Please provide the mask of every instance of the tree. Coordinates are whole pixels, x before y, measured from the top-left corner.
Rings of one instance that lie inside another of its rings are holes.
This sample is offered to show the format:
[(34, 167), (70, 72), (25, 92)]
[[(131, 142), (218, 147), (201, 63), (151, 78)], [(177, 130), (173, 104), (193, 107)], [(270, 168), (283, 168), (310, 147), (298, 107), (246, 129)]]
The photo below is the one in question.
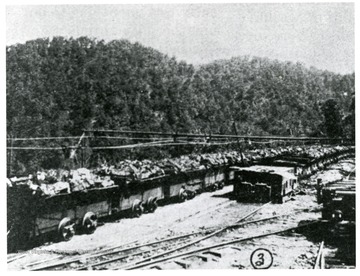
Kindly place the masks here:
[(327, 136), (333, 138), (341, 137), (342, 135), (342, 118), (341, 114), (340, 109), (336, 100), (332, 98), (327, 100), (323, 103), (323, 104), (321, 108), (323, 115), (323, 119), (324, 119), (323, 123)]

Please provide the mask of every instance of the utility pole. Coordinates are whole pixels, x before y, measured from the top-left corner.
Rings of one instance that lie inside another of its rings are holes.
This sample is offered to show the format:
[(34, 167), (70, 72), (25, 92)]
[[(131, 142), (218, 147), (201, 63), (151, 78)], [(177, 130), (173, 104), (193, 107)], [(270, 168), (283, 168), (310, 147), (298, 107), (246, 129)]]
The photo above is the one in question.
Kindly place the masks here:
[(80, 146), (81, 152), (81, 166), (83, 169), (84, 165), (84, 150), (83, 143), (82, 141)]
[(12, 174), (12, 170), (13, 156), (13, 152), (14, 136), (12, 135), (10, 135), (11, 140), (10, 145), (11, 148), (10, 149), (9, 167), (9, 176), (13, 175)]
[[(237, 142), (240, 152), (242, 164), (245, 165), (244, 162), (242, 149), (241, 145), (239, 141), (239, 138), (237, 137)], [(233, 126), (236, 137), (237, 135), (238, 137), (238, 134), (235, 121), (233, 121)]]

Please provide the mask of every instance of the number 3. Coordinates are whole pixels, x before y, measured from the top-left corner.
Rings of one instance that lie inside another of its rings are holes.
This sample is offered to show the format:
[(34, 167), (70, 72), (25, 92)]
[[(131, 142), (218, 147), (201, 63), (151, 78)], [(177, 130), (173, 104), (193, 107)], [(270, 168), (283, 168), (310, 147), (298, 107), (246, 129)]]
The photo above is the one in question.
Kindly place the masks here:
[(264, 254), (262, 253), (260, 253), (256, 256), (258, 256), (259, 260), (255, 262), (256, 267), (257, 266), (261, 266), (263, 265), (265, 261), (264, 260)]

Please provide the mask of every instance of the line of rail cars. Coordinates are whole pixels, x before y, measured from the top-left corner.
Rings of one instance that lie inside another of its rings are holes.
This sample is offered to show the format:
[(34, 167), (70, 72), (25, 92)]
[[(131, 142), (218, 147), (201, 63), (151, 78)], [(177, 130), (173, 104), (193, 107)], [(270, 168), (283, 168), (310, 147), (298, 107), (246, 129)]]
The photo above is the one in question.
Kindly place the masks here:
[(117, 176), (112, 176), (115, 186), (94, 188), (83, 191), (74, 191), (70, 193), (63, 193), (47, 197), (34, 195), (31, 190), (21, 186), (8, 188), (8, 222), (11, 226), (8, 235), (13, 236), (12, 244), (20, 245), (33, 238), (57, 233), (58, 238), (65, 240), (71, 239), (75, 232), (91, 233), (95, 231), (99, 219), (126, 212), (132, 216), (137, 217), (141, 215), (143, 211), (148, 212), (154, 212), (157, 207), (158, 202), (179, 201), (190, 199), (198, 193), (222, 188), (225, 182), (232, 175), (226, 173), (227, 167), (219, 167), (208, 170), (196, 170), (141, 180), (131, 180), (127, 177)]
[[(282, 202), (284, 196), (290, 194), (297, 187), (297, 180), (291, 176), (295, 174), (299, 176), (310, 173), (320, 167), (320, 161), (324, 164), (336, 161), (338, 157), (332, 155), (325, 158), (318, 158), (318, 162), (306, 160), (302, 163), (297, 160), (284, 160), (285, 156), (280, 159), (273, 159), (271, 165), (285, 162), (295, 171), (277, 174), (273, 172), (253, 172), (245, 168), (233, 167), (222, 165), (208, 169), (201, 169), (185, 172), (166, 174), (162, 176), (139, 180), (131, 179), (127, 177), (112, 175), (111, 177), (115, 184), (108, 187), (97, 187), (81, 191), (73, 191), (69, 193), (62, 193), (51, 196), (34, 195), (32, 190), (24, 186), (9, 187), (7, 192), (8, 212), (8, 251), (12, 248), (19, 248), (33, 238), (56, 234), (61, 240), (69, 240), (77, 232), (91, 233), (95, 231), (99, 219), (103, 219), (126, 212), (135, 217), (139, 216), (144, 212), (154, 212), (159, 202), (183, 201), (191, 198), (202, 191), (220, 189), (223, 185), (234, 184), (235, 195), (240, 199), (245, 200)], [(347, 148), (345, 154), (349, 154), (352, 150)], [(240, 184), (238, 175), (243, 175)], [(252, 177), (254, 173), (259, 176)]]
[(292, 167), (296, 170), (294, 172), (298, 177), (299, 179), (307, 177), (313, 174), (320, 169), (324, 169), (331, 164), (335, 163), (339, 160), (350, 156), (354, 156), (353, 148), (352, 150), (351, 148), (342, 152), (333, 152), (335, 153), (309, 158), (311, 157), (298, 156), (291, 154), (284, 154), (269, 158), (264, 158), (253, 163), (257, 165), (262, 165), (284, 167)]

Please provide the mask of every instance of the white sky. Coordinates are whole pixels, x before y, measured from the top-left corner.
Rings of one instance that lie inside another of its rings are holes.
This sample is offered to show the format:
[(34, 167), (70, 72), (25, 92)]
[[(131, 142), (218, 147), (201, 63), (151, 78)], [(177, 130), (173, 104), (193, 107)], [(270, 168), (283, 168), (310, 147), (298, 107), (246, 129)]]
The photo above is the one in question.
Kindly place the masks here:
[(339, 73), (350, 73), (354, 71), (354, 3), (268, 4), (229, 4), (133, 5), (67, 5), (29, 6), (19, 5), (6, 7), (6, 44), (10, 45), (41, 37), (61, 36), (72, 37), (87, 36), (107, 41), (115, 39), (126, 39), (152, 47), (164, 53), (193, 64), (206, 63), (216, 59), (245, 55), (266, 57), (283, 60), (300, 61), (307, 65)]

